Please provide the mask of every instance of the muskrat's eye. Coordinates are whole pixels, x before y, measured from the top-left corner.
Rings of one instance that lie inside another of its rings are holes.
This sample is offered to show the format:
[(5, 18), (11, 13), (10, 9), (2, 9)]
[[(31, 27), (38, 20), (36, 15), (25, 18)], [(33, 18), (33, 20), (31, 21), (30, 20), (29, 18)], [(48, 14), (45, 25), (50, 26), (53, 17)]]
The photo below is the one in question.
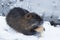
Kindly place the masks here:
[(26, 20), (27, 19), (30, 19), (34, 17), (32, 16), (34, 15), (29, 14), (25, 15)]
[(31, 15), (27, 15), (27, 18), (31, 17)]

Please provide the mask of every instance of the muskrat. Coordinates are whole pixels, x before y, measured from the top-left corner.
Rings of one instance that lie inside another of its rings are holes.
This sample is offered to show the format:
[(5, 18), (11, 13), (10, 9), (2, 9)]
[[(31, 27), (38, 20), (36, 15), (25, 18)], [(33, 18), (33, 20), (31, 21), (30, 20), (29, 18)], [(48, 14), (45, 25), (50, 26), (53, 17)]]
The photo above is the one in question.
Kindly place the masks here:
[[(37, 32), (39, 32), (39, 30), (38, 30), (39, 28), (44, 30), (43, 26), (42, 28), (41, 27), (39, 27), (43, 23), (43, 19), (37, 14), (33, 12), (30, 12), (27, 10), (19, 7), (16, 7), (12, 9), (9, 11), (8, 15), (6, 17), (7, 24), (16, 31), (20, 33), (23, 33), (24, 35), (33, 35), (36, 34)], [(41, 31), (41, 30), (40, 31)]]

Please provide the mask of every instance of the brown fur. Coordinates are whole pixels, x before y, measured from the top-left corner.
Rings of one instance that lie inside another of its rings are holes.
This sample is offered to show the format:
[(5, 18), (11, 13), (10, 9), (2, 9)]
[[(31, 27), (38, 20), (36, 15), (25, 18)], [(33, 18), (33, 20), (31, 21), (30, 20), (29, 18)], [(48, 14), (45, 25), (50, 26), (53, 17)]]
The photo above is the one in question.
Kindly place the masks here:
[[(43, 21), (41, 17), (35, 13), (31, 13), (28, 11), (24, 9), (20, 8), (16, 7), (18, 8), (15, 8), (11, 9), (6, 18), (7, 24), (12, 28), (18, 32), (20, 32), (26, 35), (31, 35), (36, 34), (36, 31), (34, 29), (38, 28), (39, 23), (42, 21)], [(32, 26), (32, 24), (36, 23), (37, 21), (37, 25), (36, 26)]]

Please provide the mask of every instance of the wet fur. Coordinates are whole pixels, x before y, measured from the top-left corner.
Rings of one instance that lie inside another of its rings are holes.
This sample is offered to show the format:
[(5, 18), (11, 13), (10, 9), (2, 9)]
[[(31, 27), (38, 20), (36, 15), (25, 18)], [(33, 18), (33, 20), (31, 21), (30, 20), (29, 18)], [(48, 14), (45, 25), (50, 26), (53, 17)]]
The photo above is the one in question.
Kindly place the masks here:
[[(36, 31), (34, 29), (38, 28), (38, 25), (40, 25), (40, 22), (44, 20), (40, 17), (40, 16), (35, 13), (31, 13), (27, 10), (26, 10), (22, 8), (16, 7), (12, 9), (11, 9), (7, 16), (6, 17), (7, 24), (12, 28), (18, 32), (22, 33), (26, 35), (32, 35), (36, 34)], [(38, 23), (34, 26), (31, 26), (35, 23)]]

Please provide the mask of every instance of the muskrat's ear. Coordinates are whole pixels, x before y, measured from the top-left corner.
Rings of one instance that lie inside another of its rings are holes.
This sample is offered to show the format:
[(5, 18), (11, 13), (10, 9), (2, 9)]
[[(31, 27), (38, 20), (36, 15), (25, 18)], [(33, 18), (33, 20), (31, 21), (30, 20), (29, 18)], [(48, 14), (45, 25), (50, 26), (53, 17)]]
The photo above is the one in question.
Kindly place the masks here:
[(29, 19), (33, 18), (33, 15), (29, 13), (25, 15), (25, 19)]

